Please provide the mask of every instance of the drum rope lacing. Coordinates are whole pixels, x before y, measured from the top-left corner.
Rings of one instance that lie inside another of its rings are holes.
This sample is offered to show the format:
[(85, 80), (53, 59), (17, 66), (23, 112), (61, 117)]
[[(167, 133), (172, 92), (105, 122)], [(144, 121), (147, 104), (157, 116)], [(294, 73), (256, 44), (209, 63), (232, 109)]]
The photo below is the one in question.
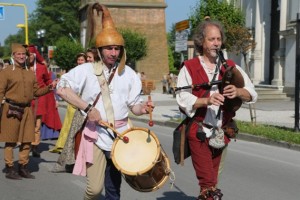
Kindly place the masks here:
[[(169, 169), (165, 168), (165, 173), (168, 174), (169, 174), (169, 179), (171, 183), (171, 185), (170, 189), (173, 189), (173, 185), (174, 187), (176, 176), (175, 178), (175, 173), (171, 168), (171, 166)], [(161, 144), (160, 147), (162, 151), (165, 155), (167, 158), (167, 154), (166, 154), (164, 149), (163, 148)]]

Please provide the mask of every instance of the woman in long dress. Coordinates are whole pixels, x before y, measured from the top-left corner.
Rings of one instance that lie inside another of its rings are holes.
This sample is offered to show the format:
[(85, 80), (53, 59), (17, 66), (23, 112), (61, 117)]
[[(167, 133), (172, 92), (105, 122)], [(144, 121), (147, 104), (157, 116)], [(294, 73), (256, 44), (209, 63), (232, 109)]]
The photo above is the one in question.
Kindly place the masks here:
[[(63, 149), (57, 161), (52, 170), (52, 172), (67, 172), (71, 173), (73, 169), (73, 167), (75, 163), (75, 137), (77, 132), (79, 131), (83, 124), (85, 119), (84, 117), (79, 110), (76, 110), (74, 116), (68, 136), (63, 148)], [(100, 60), (100, 57), (98, 56), (98, 52), (97, 48), (92, 47), (86, 51), (87, 59), (88, 62), (95, 62)]]
[[(50, 150), (49, 151), (53, 153), (61, 153), (64, 147), (68, 137), (71, 127), (72, 123), (76, 110), (77, 109), (70, 104), (67, 104), (67, 109), (63, 124), (61, 129), (59, 137), (54, 148)], [(78, 53), (76, 57), (77, 65), (79, 65), (87, 62), (87, 57), (85, 53)]]
[[(45, 96), (47, 100), (46, 102), (47, 104), (46, 109), (47, 111), (45, 115), (43, 115), (42, 120), (41, 134), (41, 138), (42, 140), (49, 139), (57, 139), (59, 136), (62, 126), (60, 118), (58, 111), (58, 104), (55, 97), (55, 91), (52, 91), (45, 95)], [(50, 79), (55, 80), (56, 76), (53, 72), (49, 71), (48, 71)]]

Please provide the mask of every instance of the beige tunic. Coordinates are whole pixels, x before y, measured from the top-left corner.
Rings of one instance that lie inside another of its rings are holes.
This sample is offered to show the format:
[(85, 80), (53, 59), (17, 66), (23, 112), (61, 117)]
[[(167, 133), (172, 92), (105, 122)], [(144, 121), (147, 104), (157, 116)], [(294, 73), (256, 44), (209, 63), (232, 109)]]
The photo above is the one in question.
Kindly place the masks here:
[[(41, 96), (49, 92), (49, 88), (47, 87), (39, 88), (38, 84), (36, 80), (35, 75), (31, 70), (27, 70), (19, 66), (15, 66), (14, 71), (12, 66), (9, 66), (1, 71), (0, 76), (0, 100), (4, 97), (13, 101), (17, 103), (21, 103), (25, 104), (29, 103), (33, 100), (34, 96)], [(21, 121), (15, 118), (7, 118), (6, 116), (8, 109), (8, 104), (4, 102), (2, 112), (1, 122), (0, 137), (0, 142), (30, 142), (34, 141), (34, 118), (33, 113), (31, 107), (26, 107)]]

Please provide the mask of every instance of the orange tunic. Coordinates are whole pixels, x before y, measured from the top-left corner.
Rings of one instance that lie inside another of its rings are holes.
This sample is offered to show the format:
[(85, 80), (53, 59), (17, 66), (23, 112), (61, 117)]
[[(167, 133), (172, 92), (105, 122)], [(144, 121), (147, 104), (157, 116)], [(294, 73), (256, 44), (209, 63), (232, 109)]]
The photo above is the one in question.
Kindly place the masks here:
[[(13, 66), (9, 66), (1, 71), (0, 76), (0, 99), (6, 98), (17, 103), (28, 104), (33, 100), (34, 96), (42, 96), (50, 91), (48, 87), (39, 88), (38, 84), (36, 80), (35, 75), (31, 70), (26, 70), (20, 66), (16, 65), (14, 70)], [(3, 106), (1, 121), (0, 138), (0, 142), (30, 142), (34, 141), (34, 118), (31, 107), (26, 107), (24, 111), (23, 117), (21, 121), (15, 118), (7, 118), (6, 114), (8, 110), (8, 103), (4, 103)]]

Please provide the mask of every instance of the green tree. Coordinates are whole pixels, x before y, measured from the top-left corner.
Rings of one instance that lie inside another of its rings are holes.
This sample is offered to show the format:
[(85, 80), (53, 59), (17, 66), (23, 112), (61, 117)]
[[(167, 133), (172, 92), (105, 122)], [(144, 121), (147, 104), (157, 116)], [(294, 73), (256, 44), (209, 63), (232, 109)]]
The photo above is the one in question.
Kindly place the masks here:
[(132, 67), (134, 67), (136, 62), (147, 56), (148, 47), (147, 40), (146, 36), (136, 31), (129, 29), (122, 28), (124, 29), (119, 29), (119, 30), (123, 37), (125, 41), (125, 46), (127, 58), (127, 63), (131, 63)]
[(62, 0), (38, 0), (37, 3), (37, 7), (35, 11), (30, 15), (29, 20), (29, 37), (30, 43), (39, 44), (36, 33), (40, 29), (46, 29), (46, 34), (44, 40), (44, 45), (52, 45), (56, 43), (60, 38), (66, 36), (70, 37), (70, 34), (78, 41), (80, 37), (80, 28), (79, 11), (80, 1), (68, 0), (60, 1)]
[(55, 44), (56, 48), (53, 54), (53, 58), (55, 62), (60, 68), (65, 70), (68, 71), (74, 67), (77, 66), (76, 61), (76, 55), (81, 52), (84, 52), (84, 50), (80, 43), (75, 43), (75, 42), (69, 38), (65, 37), (61, 37)]
[(230, 49), (232, 48), (236, 41), (234, 39), (235, 36), (232, 37), (233, 32), (230, 32), (233, 28), (238, 26), (240, 27), (244, 27), (245, 23), (245, 17), (241, 10), (234, 7), (234, 1), (232, 0), (228, 3), (228, 1), (226, 0), (201, 0), (203, 1), (199, 1), (197, 5), (189, 18), (192, 28), (192, 32), (197, 26), (200, 22), (204, 20), (204, 17), (209, 16), (211, 19), (220, 21), (224, 26), (226, 32), (225, 33), (226, 37), (228, 37), (224, 44), (225, 48)]

